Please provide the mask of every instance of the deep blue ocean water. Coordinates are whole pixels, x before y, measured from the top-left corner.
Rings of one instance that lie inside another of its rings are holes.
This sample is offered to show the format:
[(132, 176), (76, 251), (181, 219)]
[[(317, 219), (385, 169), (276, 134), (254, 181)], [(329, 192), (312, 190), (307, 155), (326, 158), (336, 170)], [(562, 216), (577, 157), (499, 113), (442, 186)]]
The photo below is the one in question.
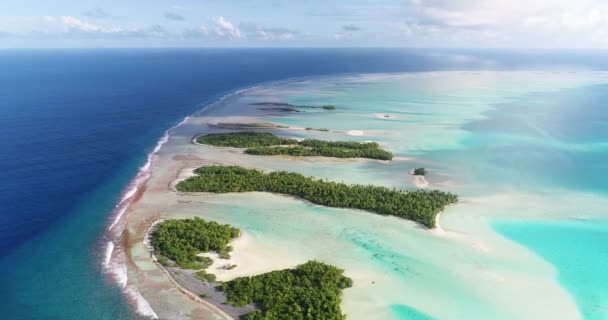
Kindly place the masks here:
[[(608, 69), (608, 60), (603, 52), (532, 51), (524, 52), (485, 50), (465, 51), (443, 50), (353, 49), (165, 49), (115, 50), (0, 50), (0, 312), (2, 319), (127, 319), (136, 317), (123, 301), (119, 290), (103, 278), (98, 245), (107, 225), (109, 215), (120, 196), (121, 191), (135, 174), (164, 131), (205, 104), (231, 91), (263, 82), (302, 76), (356, 72), (390, 72), (440, 70), (555, 68), (569, 67), (602, 70)], [(461, 59), (466, 54), (472, 59)]]

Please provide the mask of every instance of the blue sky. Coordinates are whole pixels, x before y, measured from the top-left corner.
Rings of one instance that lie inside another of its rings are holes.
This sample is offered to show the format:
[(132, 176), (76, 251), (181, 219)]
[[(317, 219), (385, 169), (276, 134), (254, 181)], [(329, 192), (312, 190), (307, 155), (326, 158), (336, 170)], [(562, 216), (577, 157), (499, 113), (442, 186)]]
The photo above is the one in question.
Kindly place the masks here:
[(324, 0), (127, 0), (120, 1), (69, 0), (1, 0), (0, 5), (0, 47), (279, 47), (465, 47), (552, 48), (608, 48), (608, 0), (354, 0), (350, 1)]

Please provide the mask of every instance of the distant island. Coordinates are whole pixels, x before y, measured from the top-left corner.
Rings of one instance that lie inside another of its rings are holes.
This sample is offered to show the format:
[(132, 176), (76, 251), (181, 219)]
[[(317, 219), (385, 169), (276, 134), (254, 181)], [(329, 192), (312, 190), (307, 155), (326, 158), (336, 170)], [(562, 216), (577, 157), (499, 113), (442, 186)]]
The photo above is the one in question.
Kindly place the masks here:
[(305, 128), (305, 130), (310, 131), (314, 131), (329, 132), (330, 130), (326, 128), (318, 128), (318, 129), (310, 127), (306, 127), (308, 128)]
[(377, 143), (373, 142), (337, 141), (326, 141), (315, 139), (307, 139), (300, 141), (293, 139), (279, 137), (271, 133), (259, 132), (233, 132), (231, 133), (220, 133), (203, 135), (196, 138), (196, 143), (222, 147), (227, 147), (246, 148), (245, 153), (253, 155), (279, 155), (302, 156), (318, 156), (342, 158), (364, 158), (380, 160), (390, 160), (394, 157), (391, 152), (381, 149)]
[(253, 103), (250, 105), (263, 106), (259, 109), (266, 110), (282, 111), (289, 112), (301, 112), (297, 108), (321, 109), (328, 110), (334, 110), (337, 108), (333, 105), (312, 106), (308, 105), (297, 105), (288, 103), (278, 102), (260, 102), (256, 103)]
[(446, 206), (457, 202), (457, 195), (436, 190), (430, 191), (421, 190), (409, 191), (402, 191), (379, 186), (366, 185), (349, 185), (342, 183), (332, 182), (283, 171), (268, 173), (236, 166), (203, 166), (194, 171), (196, 175), (180, 182), (176, 186), (177, 190), (183, 192), (211, 192), (215, 193), (248, 192), (256, 191), (286, 194), (296, 196), (316, 204), (330, 207), (359, 209), (384, 215), (392, 215), (416, 222), (429, 228), (435, 227), (436, 217)]
[(162, 221), (152, 229), (151, 242), (156, 258), (174, 278), (182, 277), (182, 271), (193, 276), (181, 281), (193, 288), (206, 288), (206, 293), (198, 293), (201, 298), (233, 317), (245, 320), (278, 319), (317, 319), (340, 320), (346, 319), (340, 308), (342, 290), (352, 286), (352, 279), (343, 275), (344, 270), (318, 261), (310, 261), (291, 269), (286, 269), (248, 277), (240, 277), (228, 282), (219, 283), (213, 274), (207, 273), (205, 269), (212, 263), (211, 258), (200, 255), (212, 251), (227, 254), (230, 250), (229, 242), (239, 236), (240, 230), (229, 225), (222, 225), (215, 222), (209, 222), (196, 217), (192, 219)]

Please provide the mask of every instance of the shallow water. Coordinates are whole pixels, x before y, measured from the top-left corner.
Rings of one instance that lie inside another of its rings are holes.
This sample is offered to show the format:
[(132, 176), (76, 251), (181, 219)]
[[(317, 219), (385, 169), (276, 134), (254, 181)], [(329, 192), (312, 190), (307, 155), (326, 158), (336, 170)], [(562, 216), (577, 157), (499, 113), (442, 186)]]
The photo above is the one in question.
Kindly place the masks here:
[(554, 265), (558, 271), (558, 280), (573, 296), (578, 304), (584, 319), (608, 319), (608, 273), (608, 250), (605, 245), (608, 241), (608, 221), (571, 221), (547, 222), (496, 222), (492, 225), (498, 232), (532, 250)]
[[(599, 319), (608, 317), (606, 306), (607, 284), (602, 273), (608, 261), (604, 244), (606, 235), (605, 223), (594, 220), (555, 224), (552, 219), (605, 217), (605, 211), (599, 208), (606, 200), (608, 187), (606, 183), (608, 148), (605, 138), (608, 133), (608, 123), (603, 105), (608, 93), (605, 74), (557, 74), (524, 73), (439, 73), (386, 77), (339, 84), (323, 91), (300, 95), (289, 93), (281, 98), (296, 104), (321, 104), (326, 99), (339, 107), (335, 114), (321, 114), (274, 118), (277, 123), (305, 127), (320, 122), (339, 130), (363, 129), (366, 134), (358, 139), (378, 141), (402, 157), (412, 156), (431, 162), (426, 166), (431, 168), (430, 180), (438, 187), (461, 194), (466, 202), (467, 197), (490, 197), (497, 194), (526, 193), (534, 195), (534, 202), (509, 203), (510, 208), (524, 213), (507, 212), (501, 205), (505, 200), (490, 202), (475, 210), (485, 210), (491, 223), (492, 215), (529, 217), (541, 215), (552, 220), (546, 224), (512, 223), (508, 226), (494, 227), (496, 231), (528, 247), (548, 261), (557, 269), (559, 282), (575, 298), (584, 319)], [(585, 197), (574, 210), (571, 202), (546, 193), (559, 192), (569, 198)], [(388, 166), (393, 174), (384, 176), (394, 182), (403, 168)], [(370, 112), (377, 113), (375, 119), (371, 117)], [(377, 114), (391, 116), (383, 118)]]
[[(259, 242), (276, 246), (289, 253), (294, 265), (314, 258), (336, 264), (354, 279), (355, 286), (345, 291), (343, 309), (351, 319), (405, 319), (410, 318), (467, 319), (531, 319), (546, 318), (577, 319), (586, 316), (583, 305), (587, 298), (562, 282), (562, 260), (550, 259), (538, 253), (533, 244), (525, 247), (505, 238), (494, 223), (500, 219), (561, 221), (573, 218), (586, 219), (602, 217), (607, 203), (601, 178), (606, 151), (601, 138), (607, 132), (601, 107), (608, 75), (603, 73), (483, 72), (433, 72), (429, 73), (328, 77), (288, 82), (250, 90), (222, 101), (214, 110), (199, 115), (177, 130), (161, 152), (150, 185), (159, 187), (175, 177), (175, 171), (208, 163), (228, 163), (268, 170), (289, 170), (328, 179), (353, 183), (377, 184), (406, 189), (414, 187), (408, 170), (421, 166), (428, 168), (430, 187), (459, 193), (462, 202), (447, 209), (440, 218), (441, 230), (430, 231), (403, 220), (356, 211), (313, 206), (293, 198), (259, 193), (191, 196), (155, 191), (144, 197), (129, 219), (135, 224), (152, 211), (176, 217), (199, 216), (239, 226)], [(191, 137), (208, 129), (204, 123), (268, 121), (292, 127), (274, 131), (281, 135), (330, 139), (374, 140), (398, 156), (391, 162), (356, 160), (247, 156), (234, 150), (191, 145)], [(308, 109), (299, 113), (269, 114), (254, 107), (253, 102), (286, 102), (299, 105), (336, 105), (336, 110)], [(601, 257), (602, 245), (589, 242), (584, 264), (593, 264), (591, 257)], [(147, 299), (160, 305), (144, 277), (137, 280)], [(579, 177), (571, 170), (581, 166), (591, 166), (597, 175)], [(598, 282), (579, 283), (584, 291), (606, 291)], [(305, 127), (328, 128), (329, 132), (309, 131)], [(571, 110), (581, 104), (584, 117)], [(134, 259), (144, 261), (145, 257), (136, 254)], [(352, 130), (362, 130), (354, 137)]]
[(397, 319), (420, 320), (432, 320), (433, 318), (418, 311), (407, 306), (403, 305), (392, 305), (391, 308), (397, 318)]

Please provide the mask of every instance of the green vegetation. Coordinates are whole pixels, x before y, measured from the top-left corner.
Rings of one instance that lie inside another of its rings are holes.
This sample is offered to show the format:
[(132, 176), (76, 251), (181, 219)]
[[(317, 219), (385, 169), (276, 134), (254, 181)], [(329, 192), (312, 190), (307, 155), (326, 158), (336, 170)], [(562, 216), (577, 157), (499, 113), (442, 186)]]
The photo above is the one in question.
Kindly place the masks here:
[(204, 270), (201, 270), (194, 273), (195, 277), (200, 280), (203, 281), (215, 282), (216, 281), (216, 277), (214, 274), (208, 273)]
[(270, 133), (258, 132), (235, 132), (231, 133), (226, 133), (208, 134), (200, 136), (196, 139), (197, 143), (215, 146), (224, 147), (249, 148), (268, 146), (287, 145), (298, 144), (297, 140), (282, 138)]
[(414, 175), (418, 175), (422, 176), (426, 175), (427, 172), (425, 168), (416, 168), (414, 171)]
[(285, 128), (289, 128), (288, 126), (280, 125), (272, 123), (264, 122), (253, 122), (249, 123), (237, 122), (236, 123), (232, 122), (219, 122), (215, 124), (211, 124), (211, 126), (228, 129), (235, 130), (239, 130), (262, 129), (270, 129)]
[(215, 222), (208, 222), (202, 219), (196, 217), (192, 219), (176, 220), (170, 220), (164, 221), (155, 227), (152, 233), (151, 243), (160, 263), (166, 266), (170, 264), (168, 259), (172, 260), (179, 266), (185, 269), (205, 269), (213, 262), (211, 258), (198, 256), (197, 254), (212, 251), (220, 253), (224, 251), (229, 252), (232, 248), (227, 245), (231, 240), (237, 238), (240, 233), (239, 229), (226, 225), (222, 225)]
[[(330, 110), (334, 110), (337, 108), (333, 105), (314, 106), (308, 105), (296, 105), (288, 103), (278, 102), (259, 102), (257, 103), (252, 103), (251, 105), (268, 107), (277, 108), (293, 109), (296, 108), (308, 108)], [(265, 108), (260, 108), (263, 109), (267, 109)]]
[(314, 139), (307, 139), (302, 141), (298, 141), (294, 139), (282, 138), (270, 133), (246, 132), (236, 132), (234, 133), (224, 133), (203, 135), (197, 138), (198, 143), (224, 147), (229, 147), (248, 148), (245, 153), (253, 155), (280, 155), (303, 156), (319, 156), (343, 158), (365, 158), (383, 160), (392, 160), (393, 154), (380, 148), (378, 144), (374, 142), (334, 141), (326, 141)]
[(318, 148), (308, 148), (301, 146), (292, 146), (288, 147), (258, 147), (245, 150), (245, 153), (253, 155), (278, 155), (301, 156), (317, 156), (341, 158), (364, 158), (382, 160), (391, 160), (393, 156), (390, 152), (380, 149), (373, 148), (363, 149), (353, 149), (332, 147)]
[(340, 308), (341, 296), (341, 290), (352, 286), (352, 280), (344, 275), (342, 270), (330, 265), (315, 261), (310, 261), (295, 268), (272, 272), (256, 276), (238, 278), (223, 284), (222, 289), (226, 295), (230, 304), (240, 306), (255, 303), (260, 309), (246, 314), (241, 319), (248, 320), (342, 320), (347, 318), (342, 313)]
[(234, 251), (233, 250), (233, 247), (229, 245), (219, 251), (218, 252), (219, 258), (224, 259), (230, 259), (230, 252)]
[(267, 108), (260, 108), (261, 110), (272, 111), (289, 112), (301, 112), (301, 111), (294, 108), (282, 107), (269, 107)]
[(184, 192), (210, 192), (219, 193), (260, 191), (293, 195), (317, 204), (331, 207), (360, 209), (384, 215), (392, 215), (417, 222), (427, 227), (431, 228), (435, 226), (435, 216), (448, 205), (457, 202), (457, 196), (452, 194), (435, 190), (431, 191), (420, 190), (410, 191), (404, 191), (377, 186), (353, 185), (322, 180), (304, 176), (300, 174), (281, 171), (266, 174), (260, 171), (234, 166), (207, 166), (194, 170), (197, 175), (180, 182), (176, 186), (177, 190)]
[(171, 264), (170, 262), (166, 257), (162, 256), (159, 255), (157, 258), (158, 262), (163, 266), (170, 266)]

